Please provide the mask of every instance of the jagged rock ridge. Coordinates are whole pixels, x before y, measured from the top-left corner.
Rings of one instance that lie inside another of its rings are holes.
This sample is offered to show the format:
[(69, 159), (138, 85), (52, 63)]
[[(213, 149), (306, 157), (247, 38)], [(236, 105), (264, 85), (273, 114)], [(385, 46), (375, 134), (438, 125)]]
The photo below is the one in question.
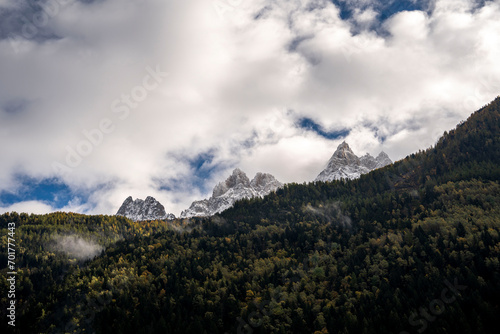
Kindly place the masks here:
[(372, 170), (383, 167), (392, 163), (392, 162), (388, 155), (384, 152), (382, 152), (375, 158), (368, 153), (360, 158), (353, 153), (348, 144), (344, 140), (338, 147), (328, 162), (327, 166), (317, 177), (314, 181), (328, 181), (344, 179), (354, 179), (359, 177), (363, 174), (370, 172)]
[(167, 219), (171, 220), (176, 218), (174, 215), (170, 213), (167, 214), (163, 205), (154, 198), (149, 195), (145, 200), (139, 199), (134, 200), (130, 195), (123, 203), (116, 215), (123, 216), (135, 221), (156, 220), (162, 220)]
[(233, 172), (225, 181), (220, 183), (215, 186), (211, 198), (193, 202), (189, 208), (181, 213), (180, 218), (186, 218), (196, 216), (210, 216), (223, 211), (233, 206), (236, 201), (246, 198), (262, 197), (283, 186), (273, 175), (265, 173), (257, 173), (251, 181), (244, 172), (237, 168)]

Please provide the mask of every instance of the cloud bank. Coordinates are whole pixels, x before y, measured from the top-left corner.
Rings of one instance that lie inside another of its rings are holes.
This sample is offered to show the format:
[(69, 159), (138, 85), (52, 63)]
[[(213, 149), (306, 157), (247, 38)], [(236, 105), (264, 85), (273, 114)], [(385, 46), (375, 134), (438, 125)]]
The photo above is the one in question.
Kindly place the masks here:
[[(340, 6), (355, 6), (348, 1), (299, 0), (215, 1), (112, 0), (92, 1), (59, 0), (19, 2), (4, 0), (0, 2), (0, 17), (19, 17), (19, 20), (3, 20), (0, 29), (0, 194), (20, 194), (20, 175), (38, 180), (55, 179), (69, 187), (72, 198), (62, 205), (51, 199), (35, 198), (18, 203), (0, 200), (0, 211), (21, 210), (36, 212), (59, 210), (114, 214), (126, 196), (141, 197), (154, 196), (171, 212), (178, 214), (195, 199), (206, 197), (215, 183), (226, 178), (231, 168), (238, 166), (250, 175), (258, 171), (270, 172), (283, 182), (311, 181), (320, 172), (340, 141), (346, 140), (357, 154), (387, 152), (394, 161), (433, 144), (440, 135), (499, 94), (500, 90), (500, 1), (487, 1), (481, 7), (473, 0), (436, 0), (425, 10), (397, 10), (383, 21), (378, 2), (365, 0), (362, 7), (352, 8), (352, 16), (344, 19)], [(320, 126), (324, 133), (300, 125), (305, 117)], [(344, 134), (326, 139), (324, 132)]]

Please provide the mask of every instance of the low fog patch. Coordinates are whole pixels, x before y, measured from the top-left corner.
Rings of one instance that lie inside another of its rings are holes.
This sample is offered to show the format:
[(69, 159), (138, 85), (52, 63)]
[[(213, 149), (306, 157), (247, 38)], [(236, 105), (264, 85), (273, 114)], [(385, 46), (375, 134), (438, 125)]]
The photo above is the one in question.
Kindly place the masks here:
[(350, 217), (342, 213), (339, 202), (331, 203), (325, 205), (321, 205), (314, 207), (310, 204), (304, 207), (304, 212), (309, 213), (319, 218), (319, 217), (324, 219), (329, 223), (333, 223), (345, 227), (350, 228), (352, 224), (352, 221)]
[(78, 235), (66, 235), (62, 236), (58, 235), (54, 236), (53, 241), (52, 248), (56, 251), (64, 252), (71, 258), (75, 258), (79, 260), (86, 260), (94, 258), (98, 255), (103, 251), (104, 247), (100, 245), (92, 240), (84, 238)]

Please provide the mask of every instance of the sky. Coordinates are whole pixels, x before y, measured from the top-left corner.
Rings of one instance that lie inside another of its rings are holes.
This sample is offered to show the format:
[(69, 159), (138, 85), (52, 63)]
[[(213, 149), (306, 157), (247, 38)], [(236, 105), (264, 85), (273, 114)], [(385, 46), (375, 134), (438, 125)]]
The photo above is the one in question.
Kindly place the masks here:
[(69, 211), (90, 214), (115, 214), (125, 197), (142, 198), (153, 196), (176, 216), (194, 200), (209, 197), (215, 184), (227, 178), (237, 166), (252, 178), (256, 172), (269, 172), (282, 182), (310, 182), (319, 174), (338, 145), (345, 140), (358, 156), (385, 151), (394, 161), (431, 146), (445, 132), (500, 94), (500, 0), (489, 1), (467, 0), (403, 1), (381, 0), (191, 0), (0, 0), (0, 213), (12, 211), (35, 213)]

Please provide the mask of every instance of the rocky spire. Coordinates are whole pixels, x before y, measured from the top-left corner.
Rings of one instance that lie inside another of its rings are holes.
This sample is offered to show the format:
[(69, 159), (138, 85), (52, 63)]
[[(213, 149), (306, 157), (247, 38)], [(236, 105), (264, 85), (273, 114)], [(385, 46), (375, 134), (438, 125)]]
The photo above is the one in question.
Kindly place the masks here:
[(338, 147), (328, 162), (326, 167), (318, 176), (314, 181), (329, 181), (343, 179), (354, 179), (360, 177), (360, 175), (370, 172), (370, 171), (392, 163), (392, 162), (386, 153), (382, 152), (375, 158), (368, 153), (360, 158), (353, 153), (348, 144), (344, 140)]
[(226, 180), (216, 185), (210, 198), (193, 202), (189, 209), (183, 211), (180, 217), (184, 218), (196, 216), (210, 216), (223, 211), (231, 207), (237, 201), (245, 198), (262, 197), (283, 186), (275, 177), (270, 174), (262, 173), (257, 173), (254, 178), (250, 181), (246, 174), (237, 167)]
[(145, 200), (139, 199), (133, 200), (132, 196), (128, 196), (119, 209), (116, 215), (123, 216), (135, 221), (152, 220), (175, 219), (175, 216), (172, 214), (167, 214), (163, 205), (154, 198), (149, 195)]

